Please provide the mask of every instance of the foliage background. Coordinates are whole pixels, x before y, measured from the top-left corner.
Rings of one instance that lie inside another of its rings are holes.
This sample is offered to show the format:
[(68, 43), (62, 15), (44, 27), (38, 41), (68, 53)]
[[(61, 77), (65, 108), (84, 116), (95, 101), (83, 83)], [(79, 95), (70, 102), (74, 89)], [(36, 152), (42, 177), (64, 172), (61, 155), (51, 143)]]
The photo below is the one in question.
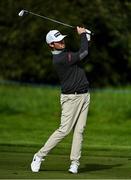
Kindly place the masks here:
[(85, 0), (66, 0), (62, 1), (58, 0), (55, 1), (51, 0), (46, 1), (40, 0), (35, 1), (33, 0), (1, 0), (0, 3), (0, 56), (0, 80), (13, 80), (23, 82), (59, 84), (58, 78), (53, 68), (51, 58), (51, 54), (45, 42), (45, 37), (47, 32), (52, 29), (59, 29), (63, 34), (68, 34), (68, 38), (66, 39), (67, 47), (73, 51), (77, 51), (79, 47), (79, 38), (76, 33), (69, 28), (50, 22), (41, 19), (30, 15), (26, 17), (19, 17), (18, 14), (21, 9), (26, 9), (64, 22), (73, 25), (83, 25), (91, 30), (95, 33), (89, 46), (89, 51), (88, 62), (85, 66), (86, 73), (92, 87), (109, 86), (109, 85), (118, 86), (130, 84), (131, 80), (131, 25), (130, 21), (131, 17), (131, 2), (128, 0), (112, 0), (108, 1), (100, 0), (91, 0), (93, 1)]

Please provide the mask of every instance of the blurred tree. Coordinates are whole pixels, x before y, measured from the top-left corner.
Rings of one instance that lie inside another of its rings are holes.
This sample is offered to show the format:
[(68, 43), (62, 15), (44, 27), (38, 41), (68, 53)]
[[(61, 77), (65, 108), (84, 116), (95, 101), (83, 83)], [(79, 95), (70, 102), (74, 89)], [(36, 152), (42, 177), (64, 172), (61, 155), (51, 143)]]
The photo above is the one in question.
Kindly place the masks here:
[(18, 17), (18, 12), (23, 8), (64, 22), (73, 25), (82, 25), (94, 31), (95, 34), (89, 46), (89, 52), (88, 63), (85, 68), (87, 73), (88, 78), (92, 85), (93, 86), (123, 85), (131, 83), (131, 26), (130, 22), (131, 12), (131, 2), (128, 0), (112, 0), (108, 1), (100, 0), (92, 0), (91, 2), (88, 0), (71, 0), (62, 1), (58, 0), (56, 1), (50, 0), (46, 1), (40, 0), (35, 1), (31, 0), (0, 0), (0, 32), (1, 36), (0, 41), (0, 53), (1, 51), (0, 60), (0, 78), (2, 79), (15, 80), (27, 82), (44, 83), (51, 83), (55, 84), (59, 82), (57, 76), (52, 66), (51, 58), (51, 54), (45, 42), (46, 33), (51, 29), (59, 29), (63, 34), (68, 34), (67, 40), (67, 48), (70, 48), (75, 51), (79, 48), (79, 38), (73, 30), (49, 21), (45, 21), (32, 15), (24, 17)]

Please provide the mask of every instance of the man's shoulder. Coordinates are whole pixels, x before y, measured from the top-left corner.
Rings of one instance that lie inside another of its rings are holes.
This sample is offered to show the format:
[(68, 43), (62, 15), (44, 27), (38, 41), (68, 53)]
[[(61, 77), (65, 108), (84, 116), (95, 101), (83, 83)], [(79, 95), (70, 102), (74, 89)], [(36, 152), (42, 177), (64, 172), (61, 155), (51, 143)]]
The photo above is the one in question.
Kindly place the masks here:
[(62, 65), (67, 64), (68, 59), (70, 59), (70, 52), (66, 51), (63, 51), (62, 53), (55, 55), (53, 55), (53, 64), (64, 64)]

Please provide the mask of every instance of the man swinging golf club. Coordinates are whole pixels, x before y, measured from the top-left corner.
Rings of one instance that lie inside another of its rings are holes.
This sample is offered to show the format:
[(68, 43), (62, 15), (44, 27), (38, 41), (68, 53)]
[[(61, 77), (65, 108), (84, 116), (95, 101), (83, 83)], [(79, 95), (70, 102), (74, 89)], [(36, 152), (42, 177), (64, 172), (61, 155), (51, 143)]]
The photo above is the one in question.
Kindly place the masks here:
[(88, 53), (88, 41), (89, 35), (87, 38), (86, 30), (85, 28), (77, 26), (77, 34), (81, 36), (81, 41), (80, 48), (78, 52), (69, 52), (65, 50), (65, 44), (64, 39), (67, 35), (63, 35), (57, 30), (50, 30), (46, 36), (46, 41), (50, 48), (53, 55), (53, 64), (59, 77), (61, 85), (61, 110), (62, 108), (61, 117), (61, 122), (59, 127), (49, 138), (45, 144), (34, 156), (31, 165), (31, 170), (34, 172), (39, 172), (41, 164), (51, 150), (66, 136), (73, 130), (73, 136), (71, 152), (70, 156), (71, 164), (68, 172), (74, 173), (78, 173), (78, 168), (80, 164), (81, 150), (83, 138), (83, 133), (86, 123), (87, 119), (87, 115), (90, 101), (89, 84), (86, 77), (85, 73), (81, 65), (82, 61), (87, 57)]

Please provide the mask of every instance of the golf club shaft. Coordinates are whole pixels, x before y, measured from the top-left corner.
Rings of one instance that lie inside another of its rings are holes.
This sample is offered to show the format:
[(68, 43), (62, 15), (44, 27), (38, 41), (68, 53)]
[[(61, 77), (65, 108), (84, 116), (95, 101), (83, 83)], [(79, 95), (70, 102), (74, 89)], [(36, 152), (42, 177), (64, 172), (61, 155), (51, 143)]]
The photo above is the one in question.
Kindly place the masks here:
[(66, 26), (71, 28), (75, 28), (75, 27), (65, 23), (55, 20), (51, 18), (49, 18), (45, 16), (34, 13), (30, 11), (25, 11), (33, 15), (43, 18), (47, 20), (49, 20), (56, 23)]
[[(23, 10), (28, 13), (42, 18), (56, 23), (58, 24), (65, 25), (63, 26), (69, 27), (75, 29), (75, 26), (70, 25), (57, 20), (55, 20), (51, 18), (41, 15), (38, 14), (31, 11)], [(87, 29), (86, 33), (89, 34), (92, 34), (90, 30)], [(89, 33), (89, 32), (90, 32), (91, 33)]]

